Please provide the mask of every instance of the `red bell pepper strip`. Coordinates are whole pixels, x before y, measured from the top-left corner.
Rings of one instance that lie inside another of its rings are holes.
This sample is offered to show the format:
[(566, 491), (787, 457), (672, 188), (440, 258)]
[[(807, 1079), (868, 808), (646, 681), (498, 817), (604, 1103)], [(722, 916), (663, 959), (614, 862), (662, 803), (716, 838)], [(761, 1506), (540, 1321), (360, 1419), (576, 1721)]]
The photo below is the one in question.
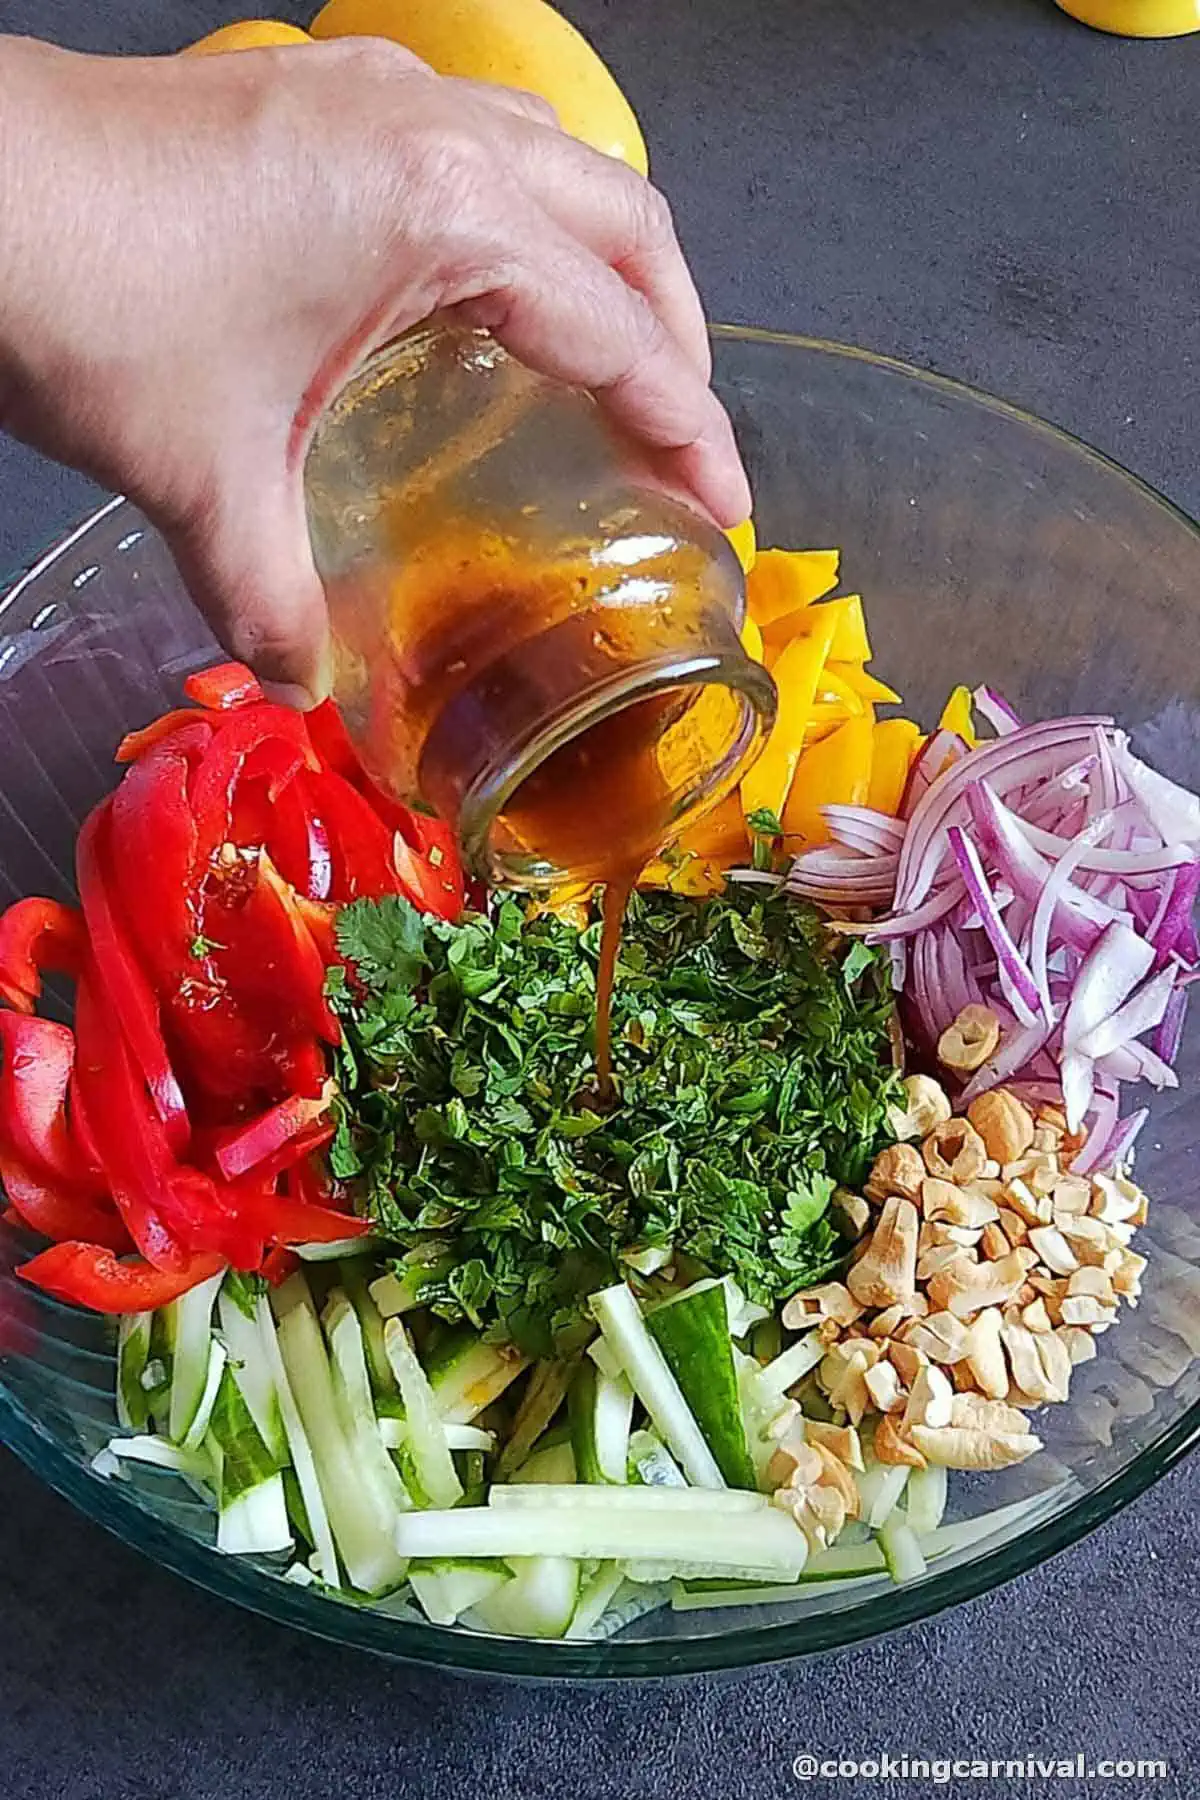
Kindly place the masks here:
[(12, 1012), (1, 1012), (0, 1025), (0, 1145), (24, 1162), (65, 1184), (86, 1189), (91, 1195), (104, 1190), (99, 1171), (90, 1164), (72, 1131), (65, 1106), (75, 1058), (75, 1038), (69, 1027), (53, 1021)]
[[(111, 802), (104, 802), (91, 812), (80, 833), (76, 855), (77, 878), (98, 981), (150, 1091), (154, 1106), (176, 1152), (187, 1147), (189, 1125), (182, 1092), (171, 1065), (161, 1028), (157, 999), (133, 952), (111, 901), (108, 834)], [(95, 1131), (95, 1115), (89, 1105), (89, 1118)]]
[(194, 672), (184, 680), (184, 693), (200, 707), (221, 711), (264, 700), (265, 696), (258, 679), (247, 666), (238, 662), (228, 661)]
[(325, 772), (307, 776), (307, 785), (328, 831), (333, 867), (331, 898), (340, 905), (358, 898), (379, 898), (402, 891), (393, 856), (393, 832), (380, 818), (367, 800), (340, 775)]
[(77, 976), (88, 942), (82, 914), (78, 909), (50, 899), (31, 897), (16, 902), (0, 916), (0, 999), (21, 1013), (32, 1013), (42, 991), (42, 975), (46, 970)]
[(191, 785), (191, 799), (196, 818), (198, 838), (198, 867), (203, 871), (230, 835), (236, 790), (250, 759), (273, 739), (298, 752), (299, 764), (319, 765), (308, 739), (303, 714), (265, 702), (237, 707), (220, 721), (212, 742), (197, 767)]
[(189, 760), (169, 743), (131, 767), (111, 798), (108, 865), (121, 901), (123, 914), (160, 994), (166, 999), (177, 993), (182, 982), (197, 975), (194, 949), (200, 934), (196, 864), (197, 832), (188, 792), (190, 771)]
[(107, 1014), (95, 982), (94, 969), (90, 964), (79, 984), (76, 1011), (76, 1108), (88, 1138), (96, 1145), (114, 1203), (139, 1251), (157, 1268), (178, 1272), (186, 1261), (186, 1250), (168, 1213), (171, 1208), (171, 1180), (178, 1169), (161, 1122), (149, 1098), (121, 1032)]
[(93, 1243), (68, 1241), (54, 1245), (16, 1270), (19, 1277), (60, 1299), (108, 1314), (155, 1310), (219, 1272), (226, 1265), (219, 1254), (204, 1251), (191, 1257), (177, 1270), (166, 1272), (140, 1259), (121, 1261), (108, 1249)]
[(328, 1091), (316, 1099), (293, 1096), (277, 1104), (228, 1135), (216, 1150), (216, 1162), (225, 1178), (232, 1181), (270, 1160), (328, 1113), (331, 1095)]
[(170, 711), (143, 727), (126, 734), (120, 741), (114, 758), (120, 765), (133, 762), (150, 750), (171, 739), (181, 730), (203, 723), (211, 738), (212, 726), (193, 708), (184, 708)]
[(318, 811), (306, 779), (302, 777), (290, 783), (270, 811), (262, 840), (278, 870), (299, 896), (318, 901), (328, 900), (332, 892), (333, 876), (332, 855), (328, 831)]
[(6, 1149), (0, 1153), (0, 1180), (12, 1208), (26, 1226), (52, 1240), (84, 1239), (118, 1253), (131, 1250), (131, 1240), (120, 1217), (111, 1205), (54, 1181), (33, 1169)]
[(255, 1212), (264, 1236), (271, 1241), (289, 1246), (310, 1243), (327, 1243), (368, 1234), (374, 1230), (373, 1221), (285, 1195), (260, 1192), (256, 1199), (248, 1203)]
[(327, 699), (303, 715), (311, 744), (325, 767), (356, 784), (357, 779), (363, 772), (361, 762), (350, 738), (340, 712), (333, 701)]
[(419, 856), (397, 831), (393, 845), (393, 858), (402, 891), (419, 910), (440, 919), (453, 920), (461, 914), (465, 904), (465, 889), (462, 870), (457, 858), (434, 861), (443, 854), (436, 849), (429, 857)]
[(265, 1255), (260, 1272), (271, 1287), (276, 1288), (280, 1286), (301, 1267), (301, 1259), (293, 1252), (282, 1246), (275, 1246)]
[(205, 930), (214, 942), (212, 960), (230, 992), (237, 996), (250, 1015), (270, 1020), (273, 1035), (314, 1034), (333, 1044), (339, 1040), (340, 1028), (324, 993), (325, 963), (289, 888), (263, 850), (249, 863), (239, 860), (213, 872), (206, 886)]

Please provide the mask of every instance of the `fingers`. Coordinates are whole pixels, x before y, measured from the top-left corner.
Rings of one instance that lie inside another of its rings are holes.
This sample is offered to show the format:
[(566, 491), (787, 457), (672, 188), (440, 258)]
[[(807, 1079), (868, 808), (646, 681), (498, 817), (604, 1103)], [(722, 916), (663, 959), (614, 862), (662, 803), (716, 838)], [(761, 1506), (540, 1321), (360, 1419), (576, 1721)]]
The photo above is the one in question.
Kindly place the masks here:
[(703, 375), (649, 301), (547, 216), (531, 207), (527, 216), (511, 218), (506, 241), (525, 247), (509, 253), (501, 270), (492, 274), (486, 290), (447, 295), (447, 300), (467, 322), (489, 328), (515, 357), (546, 375), (592, 391), (616, 424), (657, 456), (664, 475), (688, 489), (719, 525), (732, 525), (749, 515), (752, 498), (728, 418)]
[(670, 209), (660, 191), (627, 165), (590, 147), (522, 111), (512, 113), (513, 124), (503, 138), (510, 163), (527, 194), (565, 231), (576, 237), (645, 298), (707, 380), (711, 377), (711, 349), (703, 307), (677, 237)]
[(219, 489), (185, 526), (163, 527), (189, 592), (225, 649), (275, 688), (278, 696), (303, 707), (318, 703), (329, 691), (328, 621), (323, 590), (312, 559), (300, 479), (282, 476), (273, 487), (247, 468), (244, 481), (223, 474)]

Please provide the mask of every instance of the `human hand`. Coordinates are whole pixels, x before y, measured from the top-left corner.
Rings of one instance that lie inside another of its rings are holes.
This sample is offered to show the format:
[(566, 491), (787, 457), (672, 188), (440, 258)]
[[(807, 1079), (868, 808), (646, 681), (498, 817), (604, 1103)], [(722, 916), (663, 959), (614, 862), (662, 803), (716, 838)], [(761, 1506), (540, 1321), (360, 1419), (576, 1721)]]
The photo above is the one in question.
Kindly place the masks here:
[(594, 393), (612, 419), (653, 455), (656, 471), (726, 525), (748, 515), (751, 499), (727, 417), (709, 387), (709, 349), (702, 311), (661, 195), (633, 171), (562, 134), (542, 101), (504, 89), (439, 77), (400, 47), (364, 39), (199, 59), (87, 58), (20, 40), (0, 40), (0, 425), (130, 495), (166, 535), (190, 589), (229, 651), (314, 698), (325, 690), (326, 617), (304, 518), (303, 464), (315, 419), (364, 354), (436, 311), (489, 330), (522, 362)]

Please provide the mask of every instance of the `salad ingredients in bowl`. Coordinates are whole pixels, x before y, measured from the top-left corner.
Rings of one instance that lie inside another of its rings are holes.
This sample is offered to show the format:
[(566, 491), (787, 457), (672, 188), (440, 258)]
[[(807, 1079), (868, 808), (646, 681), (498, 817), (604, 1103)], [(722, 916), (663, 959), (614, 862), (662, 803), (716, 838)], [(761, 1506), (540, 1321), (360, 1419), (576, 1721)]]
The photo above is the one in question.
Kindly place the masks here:
[[(779, 721), (740, 791), (654, 861), (630, 907), (615, 969), (609, 1091), (594, 1066), (600, 929), (590, 893), (563, 890), (528, 905), (471, 890), (445, 828), (396, 805), (367, 778), (330, 707), (302, 717), (269, 704), (248, 672), (229, 665), (189, 678), (193, 702), (122, 740), (123, 781), (84, 823), (78, 850), (79, 907), (27, 898), (0, 920), (0, 1174), (14, 1215), (51, 1242), (19, 1272), (42, 1291), (117, 1319), (116, 1431), (95, 1467), (115, 1481), (140, 1462), (176, 1473), (208, 1496), (218, 1551), (267, 1559), (284, 1579), (397, 1613), (491, 1634), (590, 1641), (652, 1611), (793, 1603), (806, 1584), (901, 1582), (1045, 1509), (1046, 1493), (956, 1520), (956, 1484), (1036, 1457), (1045, 1408), (1069, 1403), (1073, 1373), (1142, 1287), (1146, 1200), (1128, 1169), (1144, 1113), (1122, 1090), (1169, 1087), (1197, 948), (1191, 923), (1200, 865), (1199, 803), (1136, 758), (1108, 718), (1027, 724), (992, 690), (956, 690), (934, 732), (877, 711), (899, 699), (874, 673), (861, 600), (834, 598), (835, 552), (755, 552), (743, 533), (750, 608), (745, 640), (779, 687)], [(75, 981), (73, 1028), (36, 1014), (48, 971)]]

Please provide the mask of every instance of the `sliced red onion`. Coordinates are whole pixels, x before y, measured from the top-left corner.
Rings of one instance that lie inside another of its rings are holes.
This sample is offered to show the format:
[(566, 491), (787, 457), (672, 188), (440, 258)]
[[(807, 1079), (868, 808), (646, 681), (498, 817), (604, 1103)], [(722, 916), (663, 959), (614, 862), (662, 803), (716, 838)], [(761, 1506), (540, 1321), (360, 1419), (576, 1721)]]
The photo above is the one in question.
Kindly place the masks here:
[(1179, 1088), (1179, 1076), (1147, 1045), (1134, 1041), (1122, 1046), (1120, 1051), (1112, 1054), (1128, 1057), (1134, 1070), (1133, 1080), (1146, 1080), (1158, 1091)]
[(1057, 773), (1063, 756), (1072, 761), (1082, 749), (1094, 750), (1097, 731), (1111, 724), (1107, 718), (1096, 717), (1027, 726), (960, 759), (937, 778), (913, 808), (897, 878), (897, 907), (908, 910), (921, 902), (929, 892), (943, 855), (938, 839), (950, 824), (963, 822), (965, 789), (972, 781), (988, 779), (1001, 796), (1035, 777)]
[(1164, 1016), (1175, 985), (1175, 972), (1171, 969), (1164, 969), (1152, 977), (1133, 993), (1127, 1001), (1079, 1040), (1077, 1047), (1080, 1052), (1097, 1060), (1158, 1026)]
[(1151, 926), (1147, 933), (1148, 940), (1155, 946), (1156, 962), (1162, 967), (1181, 944), (1194, 942), (1193, 916), (1200, 889), (1200, 864), (1193, 864), (1176, 870), (1170, 889), (1170, 898), (1161, 915)]
[[(1079, 860), (1078, 866), (1087, 870), (1125, 875), (1152, 876), (1197, 861), (1197, 853), (1187, 846), (1176, 843), (1151, 849), (1129, 850), (1115, 850), (1089, 846)], [(1053, 858), (1060, 857), (1072, 848), (1075, 837), (1050, 831), (1022, 820), (1022, 828), (1029, 841), (1036, 849)]]
[(1127, 926), (1114, 923), (1106, 929), (1081, 966), (1064, 1023), (1064, 1044), (1069, 1051), (1077, 1051), (1083, 1039), (1123, 1004), (1138, 983), (1149, 974), (1154, 960), (1154, 948)]
[(951, 850), (975, 907), (979, 912), (982, 928), (996, 952), (1002, 984), (1021, 1022), (1027, 1025), (1034, 1023), (1040, 1002), (1038, 989), (997, 908), (976, 850), (960, 826), (950, 826), (948, 833)]
[(1076, 1132), (1080, 1129), (1092, 1104), (1095, 1088), (1095, 1065), (1090, 1059), (1074, 1051), (1064, 1054), (1060, 1065), (1064, 1108), (1069, 1129)]
[(981, 685), (975, 689), (972, 698), (974, 708), (992, 727), (998, 737), (1009, 735), (1022, 727), (1023, 721), (1003, 696), (989, 686)]
[(1122, 738), (1113, 745), (1112, 756), (1115, 767), (1159, 835), (1169, 844), (1184, 844), (1194, 849), (1200, 847), (1200, 798), (1160, 774), (1134, 756)]
[(1178, 984), (1178, 978), (1164, 1013), (1163, 1018), (1150, 1042), (1151, 1049), (1169, 1066), (1173, 1066), (1177, 1058), (1182, 1038), (1187, 1009), (1187, 989)]
[(1119, 1097), (1116, 1090), (1101, 1083), (1096, 1086), (1090, 1125), (1086, 1137), (1071, 1166), (1073, 1172), (1083, 1172), (1081, 1165), (1088, 1164), (1092, 1167), (1102, 1167), (1104, 1154), (1119, 1121)]
[(850, 847), (863, 850), (868, 855), (897, 854), (903, 844), (905, 833), (904, 824), (887, 814), (866, 807), (833, 804), (822, 807), (822, 812), (836, 839)]

